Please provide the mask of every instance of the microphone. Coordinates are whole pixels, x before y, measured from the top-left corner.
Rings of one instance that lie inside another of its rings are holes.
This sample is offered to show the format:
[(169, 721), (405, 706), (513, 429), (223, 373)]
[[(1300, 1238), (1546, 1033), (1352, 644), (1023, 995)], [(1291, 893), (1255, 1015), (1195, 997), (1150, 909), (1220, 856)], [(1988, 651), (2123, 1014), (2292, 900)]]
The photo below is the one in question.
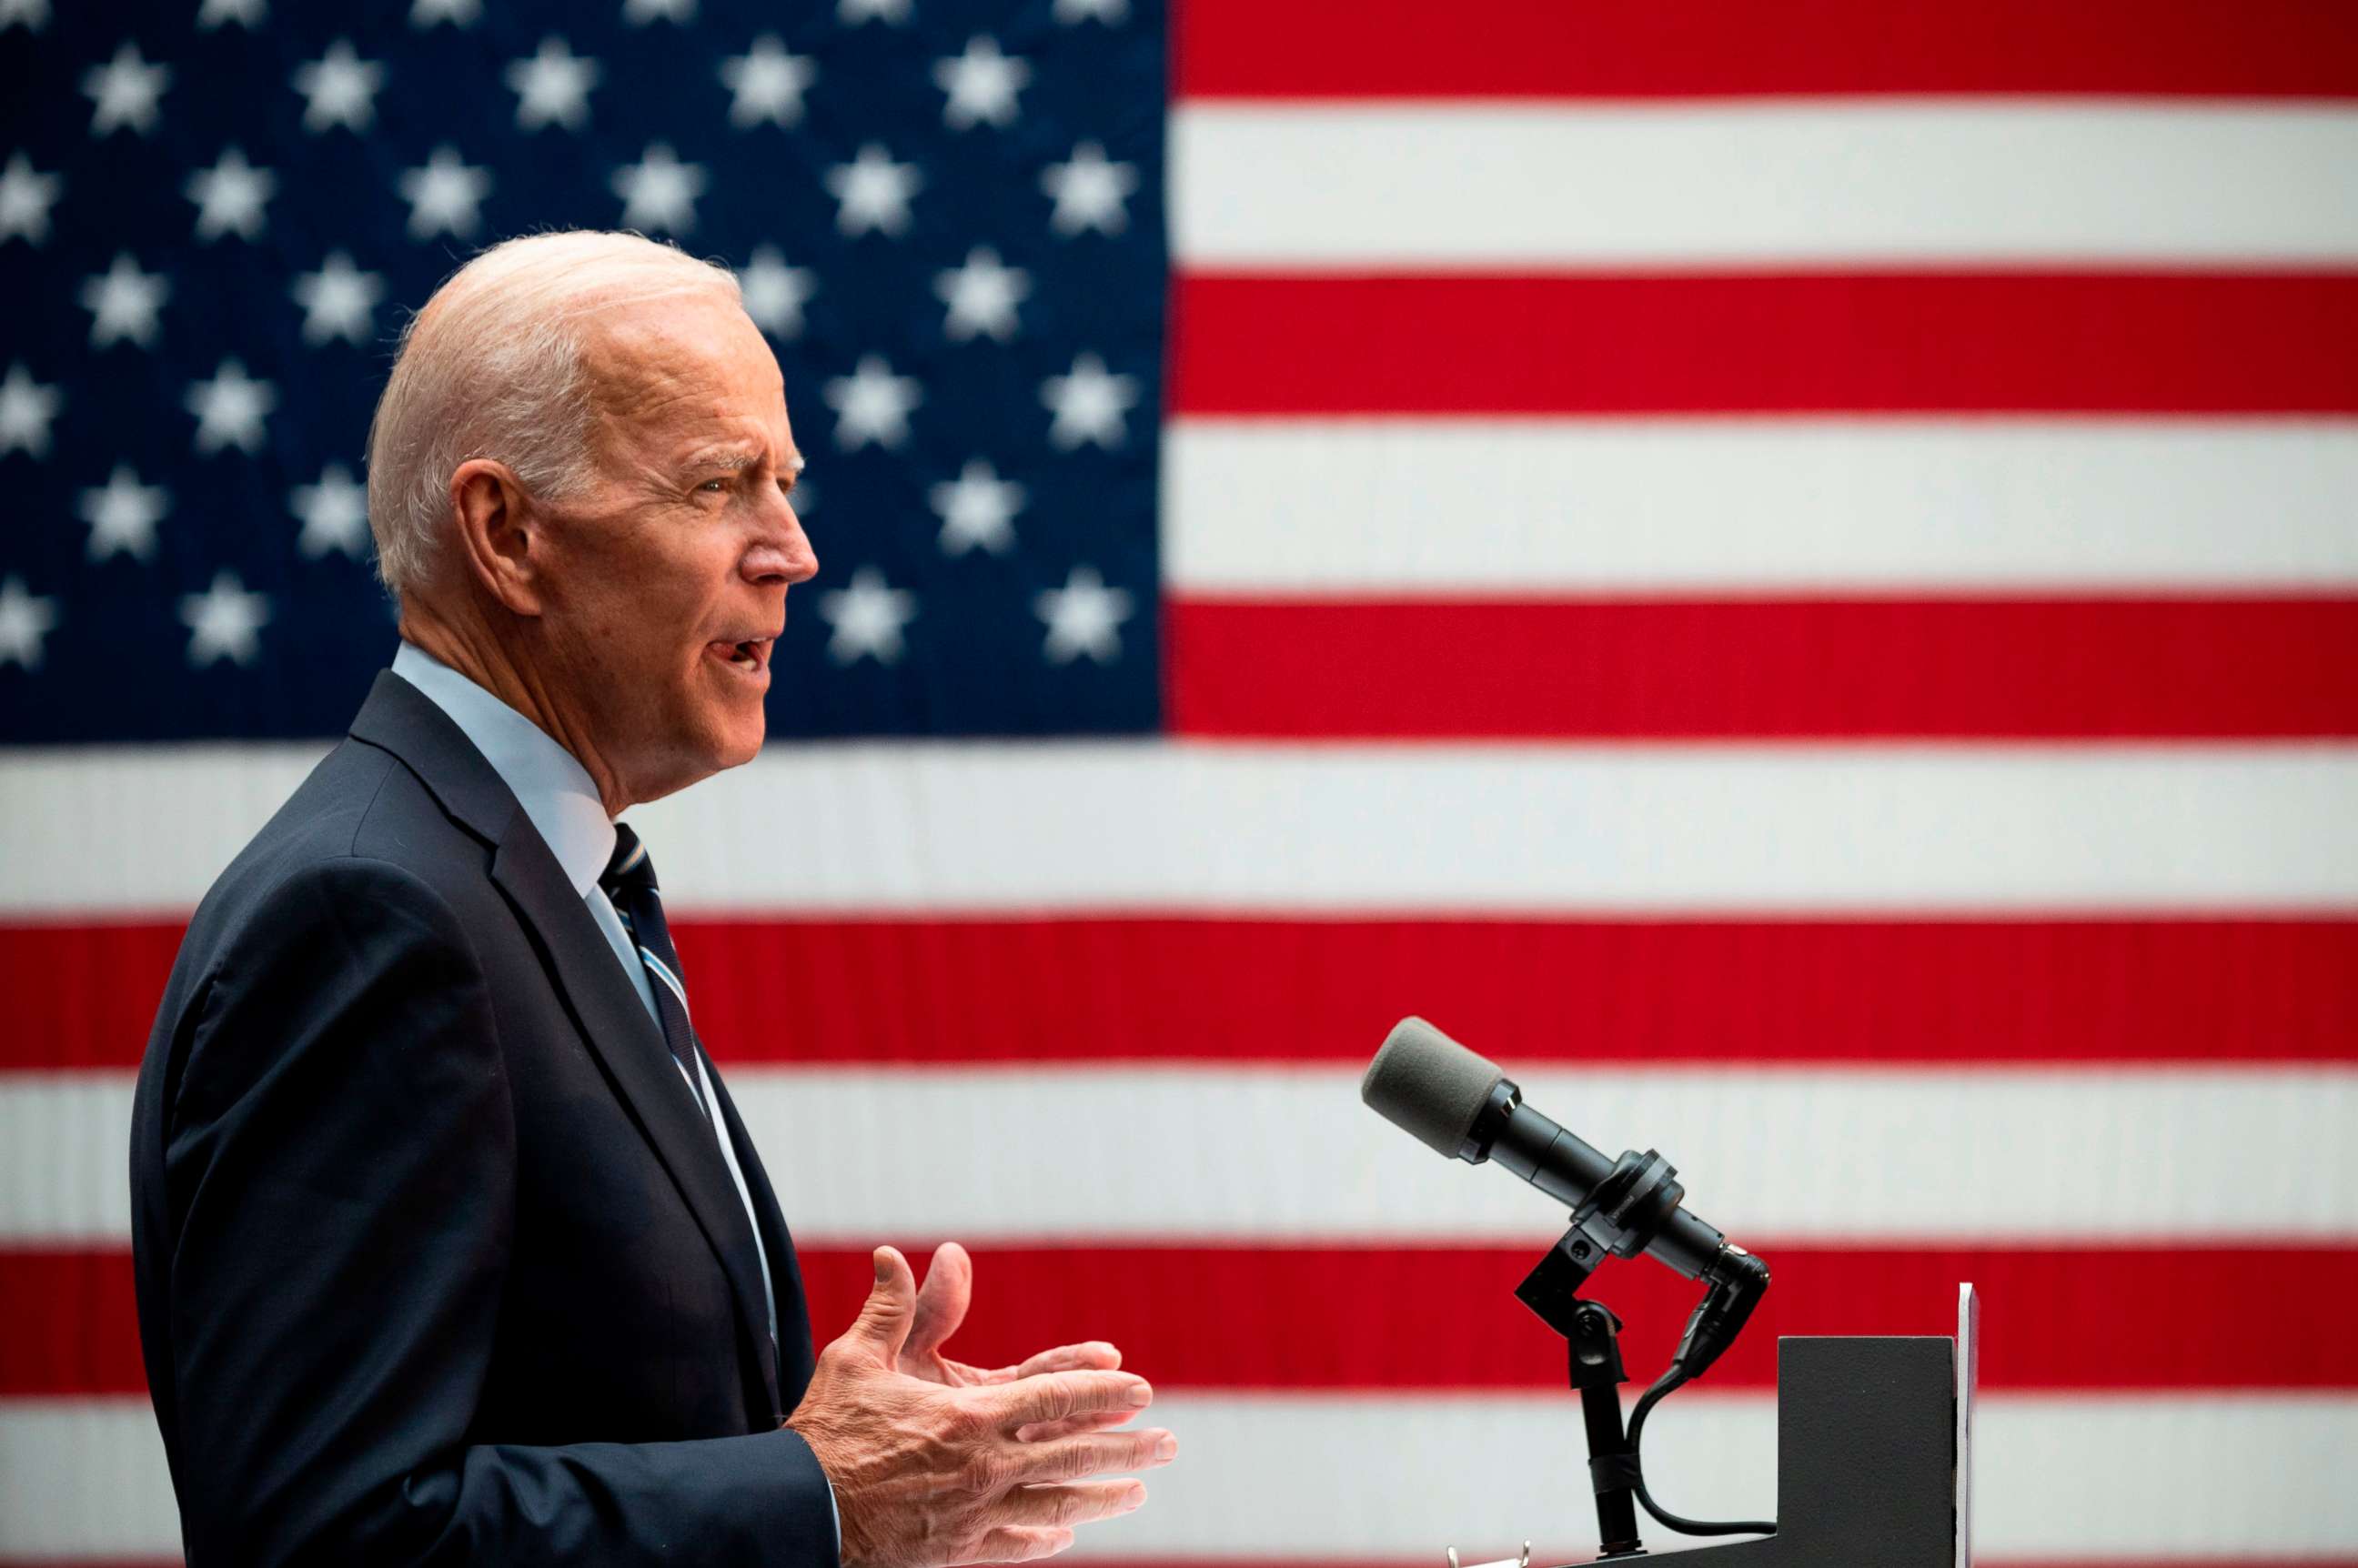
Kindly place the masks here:
[(1685, 1192), (1670, 1162), (1653, 1150), (1609, 1157), (1521, 1100), (1521, 1090), (1500, 1068), (1418, 1016), (1395, 1025), (1363, 1076), (1360, 1094), (1367, 1106), (1440, 1153), (1475, 1165), (1493, 1161), (1574, 1211), (1571, 1256), (1589, 1269), (1608, 1255), (1628, 1258), (1645, 1252), (1687, 1279), (1703, 1279), (1711, 1289), (1688, 1325), (1672, 1366), (1688, 1379), (1698, 1376), (1732, 1341), (1769, 1281), (1766, 1265), (1682, 1206)]

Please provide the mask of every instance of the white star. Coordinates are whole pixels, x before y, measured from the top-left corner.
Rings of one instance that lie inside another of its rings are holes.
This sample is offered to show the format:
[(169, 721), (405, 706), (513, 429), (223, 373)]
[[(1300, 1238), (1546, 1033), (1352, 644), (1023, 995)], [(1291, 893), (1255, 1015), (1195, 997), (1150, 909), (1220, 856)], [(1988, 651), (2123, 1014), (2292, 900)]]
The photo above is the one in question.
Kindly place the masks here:
[(225, 656), (240, 665), (250, 664), (258, 653), (258, 632), (272, 618), (266, 596), (245, 590), (234, 572), (218, 571), (210, 589), (204, 594), (182, 596), (179, 618), (192, 632), (187, 654), (191, 666), (204, 667)]
[(82, 92), (95, 102), (90, 134), (100, 137), (125, 125), (144, 135), (153, 128), (157, 117), (159, 98), (170, 81), (170, 68), (144, 61), (135, 44), (125, 40), (107, 64), (91, 69), (84, 76)]
[(46, 458), (51, 444), (50, 426), (64, 400), (58, 386), (37, 384), (23, 362), (13, 362), (0, 386), (0, 456), (20, 449), (37, 460)]
[(305, 558), (315, 558), (337, 550), (355, 559), (364, 559), (369, 546), (365, 488), (339, 462), (326, 465), (316, 485), (296, 487), (289, 494), (290, 510), (303, 521), (297, 546)]
[(153, 557), (157, 525), (168, 512), (170, 496), (165, 488), (143, 486), (130, 465), (117, 464), (104, 487), (81, 490), (77, 513), (92, 528), (87, 549), (88, 558), (95, 563), (121, 551), (143, 562)]
[(693, 21), (696, 12), (696, 0), (624, 0), (623, 19), (631, 26), (645, 26), (656, 20), (666, 20), (676, 24), (685, 25)]
[(199, 454), (211, 454), (232, 445), (249, 455), (258, 452), (265, 442), (265, 418), (275, 407), (278, 398), (271, 383), (250, 378), (235, 357), (224, 359), (212, 380), (192, 383), (184, 405), (200, 420), (194, 444)]
[(211, 31), (233, 22), (250, 32), (265, 24), (267, 15), (267, 0), (202, 0), (196, 21), (198, 29)]
[(816, 274), (809, 268), (787, 265), (775, 247), (763, 246), (754, 252), (747, 266), (739, 275), (743, 305), (748, 315), (765, 331), (782, 338), (796, 338), (803, 329), (803, 308), (817, 290)]
[(862, 146), (852, 163), (831, 167), (825, 178), (827, 188), (838, 199), (838, 229), (848, 236), (879, 230), (896, 236), (905, 230), (911, 219), (909, 202), (923, 181), (914, 164), (896, 164), (883, 146), (871, 143)]
[(914, 596), (907, 590), (892, 589), (875, 568), (858, 568), (847, 588), (820, 594), (819, 613), (832, 627), (827, 654), (836, 664), (849, 665), (863, 656), (872, 656), (882, 665), (894, 664), (903, 651), (903, 627), (916, 614)]
[(964, 265), (937, 274), (935, 292), (947, 306), (944, 330), (951, 340), (963, 341), (983, 333), (1001, 342), (1011, 341), (1017, 330), (1017, 305), (1031, 293), (1027, 274), (1022, 269), (1003, 266), (991, 248), (979, 246), (971, 249)]
[(357, 270), (348, 254), (339, 250), (325, 258), (319, 272), (298, 275), (291, 288), (293, 297), (305, 308), (304, 340), (314, 347), (339, 338), (365, 348), (373, 330), (373, 310), (384, 290), (381, 275)]
[(403, 172), (398, 188), (413, 208), (407, 230), (413, 239), (423, 240), (446, 232), (465, 239), (481, 225), (479, 205), (488, 195), (492, 182), (487, 169), (465, 165), (457, 150), (447, 144), (435, 148), (427, 165)]
[(1059, 449), (1071, 450), (1088, 441), (1109, 450), (1120, 446), (1126, 438), (1124, 415), (1138, 400), (1135, 376), (1109, 373), (1103, 361), (1095, 353), (1077, 353), (1069, 374), (1045, 378), (1041, 396), (1054, 416), (1049, 439)]
[(704, 166), (680, 163), (665, 143), (654, 143), (647, 147), (641, 162), (620, 167), (611, 178), (611, 189), (625, 200), (621, 223), (626, 229), (685, 233), (695, 226), (694, 201), (708, 183)]
[(28, 594), (21, 579), (13, 574), (0, 584), (0, 663), (13, 662), (27, 670), (38, 668), (42, 661), (43, 639), (58, 622), (52, 598)]
[(1055, 16), (1057, 22), (1070, 26), (1093, 17), (1109, 26), (1118, 25), (1127, 17), (1128, 0), (1055, 0)]
[(126, 339), (143, 348), (152, 347), (159, 325), (158, 313), (170, 290), (167, 276), (145, 274), (127, 252), (118, 254), (106, 274), (86, 279), (79, 294), (81, 304), (94, 314), (90, 339), (92, 348), (101, 348)]
[(595, 59), (573, 56), (566, 40), (552, 35), (542, 41), (535, 57), (512, 62), (506, 69), (505, 80), (519, 97), (517, 122), (519, 129), (532, 131), (552, 123), (568, 130), (580, 130), (588, 124), (588, 93), (602, 74), (602, 68)]
[(200, 206), (194, 232), (198, 240), (206, 243), (232, 232), (248, 242), (258, 238), (265, 225), (265, 206), (275, 190), (276, 178), (270, 171), (250, 166), (239, 147), (228, 146), (213, 168), (199, 170), (189, 178), (184, 188), (187, 197)]
[(49, 210), (62, 191), (62, 176), (38, 172), (22, 151), (12, 152), (5, 169), (0, 169), (0, 243), (20, 236), (36, 247), (46, 242), (49, 230)]
[(382, 85), (385, 70), (382, 63), (359, 59), (348, 39), (332, 42), (321, 59), (298, 66), (291, 77), (293, 86), (308, 100), (303, 124), (306, 130), (316, 135), (341, 124), (357, 133), (367, 131), (373, 115), (373, 96)]
[(1065, 587), (1044, 590), (1034, 598), (1035, 611), (1048, 625), (1043, 654), (1052, 663), (1066, 665), (1084, 653), (1099, 665), (1112, 662), (1120, 654), (1119, 626), (1132, 614), (1132, 597), (1124, 589), (1107, 587), (1095, 568), (1078, 565), (1070, 571)]
[(1137, 188), (1138, 177), (1132, 164), (1107, 161), (1101, 146), (1093, 141), (1077, 144), (1069, 162), (1046, 168), (1040, 184), (1055, 203), (1050, 223), (1058, 233), (1070, 236), (1093, 228), (1105, 234), (1118, 233), (1127, 226), (1126, 199)]
[(29, 33), (38, 34), (50, 19), (48, 0), (0, 0), (0, 32), (21, 23)]
[(894, 376), (886, 360), (873, 354), (861, 356), (851, 376), (830, 379), (824, 387), (824, 397), (838, 415), (835, 436), (838, 446), (849, 450), (871, 443), (888, 448), (899, 447), (909, 436), (909, 414), (923, 400), (915, 378)]
[(897, 26), (908, 20), (911, 14), (910, 0), (838, 0), (838, 24), (847, 27), (857, 26), (872, 19)]
[(1018, 114), (1017, 93), (1032, 76), (1029, 65), (1020, 59), (1004, 56), (993, 38), (978, 36), (970, 39), (960, 56), (937, 59), (933, 70), (934, 80), (947, 96), (943, 117), (949, 127), (962, 131), (980, 122), (1001, 127), (1012, 123)]
[(773, 34), (756, 38), (746, 55), (723, 59), (719, 68), (719, 77), (734, 94), (730, 117), (732, 124), (745, 129), (767, 121), (783, 127), (800, 122), (804, 112), (803, 95), (817, 79), (813, 59), (787, 52)]
[(932, 508), (944, 520), (938, 542), (945, 554), (960, 557), (976, 546), (998, 555), (1013, 545), (1012, 517), (1026, 503), (1026, 491), (1021, 484), (998, 479), (991, 464), (982, 459), (967, 461), (957, 481), (935, 483), (929, 492)]
[(446, 21), (461, 29), (471, 27), (481, 15), (481, 0), (415, 0), (409, 17), (411, 27), (422, 30)]

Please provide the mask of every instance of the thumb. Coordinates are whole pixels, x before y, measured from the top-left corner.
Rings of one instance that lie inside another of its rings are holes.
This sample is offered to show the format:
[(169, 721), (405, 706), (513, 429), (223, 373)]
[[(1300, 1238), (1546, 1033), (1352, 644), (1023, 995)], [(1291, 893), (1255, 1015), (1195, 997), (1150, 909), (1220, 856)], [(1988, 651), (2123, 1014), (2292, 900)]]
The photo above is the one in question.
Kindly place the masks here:
[(908, 1336), (915, 1313), (916, 1287), (914, 1273), (903, 1256), (892, 1247), (878, 1247), (873, 1255), (875, 1282), (849, 1333), (867, 1342), (888, 1368), (897, 1368), (897, 1359)]

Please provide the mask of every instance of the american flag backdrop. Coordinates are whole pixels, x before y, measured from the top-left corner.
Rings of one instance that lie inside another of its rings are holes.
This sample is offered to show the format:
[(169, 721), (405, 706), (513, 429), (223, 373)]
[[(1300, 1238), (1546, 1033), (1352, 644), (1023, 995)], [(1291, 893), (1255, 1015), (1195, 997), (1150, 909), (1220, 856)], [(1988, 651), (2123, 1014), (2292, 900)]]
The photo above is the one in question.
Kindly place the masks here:
[[(1778, 1333), (1945, 1333), (1960, 1279), (1985, 1296), (1977, 1545), (1991, 1564), (2358, 1564), (2358, 12), (2336, 0), (369, 0), (0, 1), (0, 1563), (169, 1561), (176, 1521), (133, 1328), (124, 1144), (134, 1071), (187, 911), (348, 720), (394, 640), (368, 562), (360, 451), (402, 315), (479, 244), (540, 228), (633, 227), (730, 263), (784, 366), (823, 575), (793, 597), (762, 759), (630, 817), (660, 858), (697, 1010), (797, 1230), (822, 1338), (849, 1321), (875, 1241), (975, 1249), (974, 1361), (1087, 1336), (1120, 1342), (1184, 1445), (1140, 1515), (1083, 1532), (1084, 1553), (1157, 1564), (1423, 1565), (1595, 1539), (1561, 1345), (1508, 1293), (1563, 1217), (1504, 1174), (1444, 1164), (1357, 1106), (1356, 1075), (1398, 1015), (1418, 1011), (1509, 1066), (1532, 1101), (1604, 1148), (1660, 1146), (1705, 1217), (1771, 1260), (1778, 1282), (1742, 1346), (1649, 1426), (1653, 1489), (1690, 1515), (1770, 1512)], [(1668, 1358), (1688, 1288), (1635, 1262), (1597, 1276), (1642, 1382)]]

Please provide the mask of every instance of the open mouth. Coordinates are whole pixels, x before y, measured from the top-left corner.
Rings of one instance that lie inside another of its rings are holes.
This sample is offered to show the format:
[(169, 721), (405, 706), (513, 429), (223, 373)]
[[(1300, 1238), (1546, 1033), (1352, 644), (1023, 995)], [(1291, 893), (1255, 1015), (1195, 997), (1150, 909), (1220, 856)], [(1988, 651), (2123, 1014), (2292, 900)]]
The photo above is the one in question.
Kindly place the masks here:
[(766, 676), (774, 638), (758, 638), (731, 643), (718, 641), (707, 643), (705, 651), (708, 655), (749, 676)]

